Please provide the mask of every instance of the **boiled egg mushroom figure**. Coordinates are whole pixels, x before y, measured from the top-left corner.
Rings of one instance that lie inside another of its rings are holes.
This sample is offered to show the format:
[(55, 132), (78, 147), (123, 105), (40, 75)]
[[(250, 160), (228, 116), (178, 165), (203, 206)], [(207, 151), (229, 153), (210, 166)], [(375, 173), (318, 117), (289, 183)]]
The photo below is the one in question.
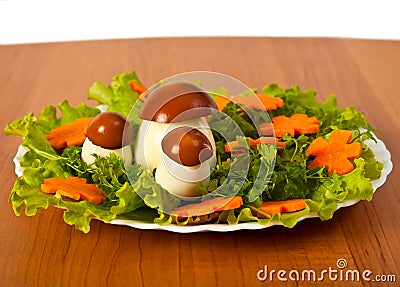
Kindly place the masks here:
[[(200, 87), (190, 82), (171, 82), (162, 85), (150, 92), (143, 104), (139, 113), (142, 122), (139, 128), (135, 143), (134, 152), (135, 161), (143, 167), (152, 170), (156, 168), (163, 168), (161, 162), (164, 158), (162, 143), (167, 134), (180, 127), (189, 127), (203, 134), (209, 142), (213, 152), (208, 162), (209, 169), (208, 174), (214, 166), (216, 161), (215, 148), (215, 142), (210, 127), (205, 118), (218, 110), (215, 102), (209, 94)], [(193, 154), (193, 157), (198, 159), (198, 155)], [(170, 142), (172, 134), (166, 142)], [(173, 189), (168, 191), (173, 193)], [(162, 177), (158, 176), (159, 181)], [(176, 143), (179, 143), (180, 137)], [(193, 192), (192, 189), (188, 194)], [(175, 165), (176, 162), (171, 165)]]
[(87, 137), (83, 145), (82, 152), (82, 159), (88, 164), (92, 164), (95, 159), (94, 154), (105, 157), (113, 153), (123, 159), (125, 166), (132, 164), (132, 151), (130, 145), (130, 143), (133, 137), (133, 128), (130, 122), (123, 116), (115, 112), (104, 112), (97, 115), (89, 122), (87, 130)]
[(157, 183), (170, 192), (178, 196), (189, 197), (197, 196), (196, 184), (201, 183), (208, 184), (210, 169), (210, 163), (214, 154), (210, 141), (202, 132), (197, 129), (186, 126), (182, 126), (171, 131), (162, 139), (162, 159), (156, 168), (155, 177)]

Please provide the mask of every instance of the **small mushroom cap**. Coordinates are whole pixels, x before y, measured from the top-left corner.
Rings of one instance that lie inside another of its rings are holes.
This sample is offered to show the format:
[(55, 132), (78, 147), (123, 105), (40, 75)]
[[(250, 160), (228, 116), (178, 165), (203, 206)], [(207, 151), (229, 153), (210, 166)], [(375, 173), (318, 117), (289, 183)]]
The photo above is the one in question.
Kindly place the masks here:
[(164, 153), (170, 158), (176, 162), (182, 165), (187, 166), (195, 166), (211, 158), (213, 154), (212, 146), (209, 140), (202, 132), (197, 129), (188, 126), (179, 127), (174, 129), (167, 134), (162, 141), (162, 148)]
[(190, 82), (170, 82), (159, 87), (150, 93), (144, 102), (139, 113), (139, 118), (146, 120), (159, 122), (162, 123), (179, 122), (210, 115), (217, 110), (217, 105), (211, 96), (204, 90), (200, 87)]
[(103, 148), (110, 149), (118, 149), (129, 144), (131, 142), (133, 135), (133, 128), (130, 122), (123, 116), (118, 113), (114, 112), (104, 112), (95, 116), (88, 125), (87, 132), (87, 136), (90, 141), (94, 144)]

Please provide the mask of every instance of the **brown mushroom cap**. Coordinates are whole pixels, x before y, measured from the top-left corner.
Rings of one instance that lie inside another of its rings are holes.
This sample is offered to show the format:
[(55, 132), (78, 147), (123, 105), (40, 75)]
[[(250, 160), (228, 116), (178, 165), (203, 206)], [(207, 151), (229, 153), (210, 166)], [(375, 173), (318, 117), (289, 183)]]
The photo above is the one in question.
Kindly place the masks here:
[(95, 116), (88, 125), (87, 132), (87, 136), (92, 143), (98, 146), (109, 149), (117, 149), (129, 144), (132, 139), (133, 135), (133, 128), (130, 122), (123, 116), (118, 113), (114, 112), (104, 112)]
[(176, 162), (182, 165), (187, 166), (194, 166), (199, 164), (207, 160), (213, 156), (212, 146), (209, 140), (202, 132), (197, 129), (187, 126), (183, 126), (172, 130), (163, 138), (162, 143), (162, 148), (164, 153), (170, 158)]
[(139, 113), (139, 118), (146, 120), (163, 123), (178, 122), (203, 117), (212, 114), (217, 108), (216, 103), (208, 93), (198, 86), (189, 82), (171, 82), (163, 85), (151, 92), (144, 102)]

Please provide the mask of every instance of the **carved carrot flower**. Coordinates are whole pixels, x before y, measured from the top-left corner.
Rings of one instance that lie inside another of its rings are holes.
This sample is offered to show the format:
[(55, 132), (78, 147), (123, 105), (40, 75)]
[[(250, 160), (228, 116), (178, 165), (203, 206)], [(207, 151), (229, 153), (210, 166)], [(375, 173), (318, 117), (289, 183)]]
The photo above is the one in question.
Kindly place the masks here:
[[(281, 137), (287, 134), (293, 137), (297, 134), (312, 134), (318, 132), (319, 128), (320, 121), (315, 117), (310, 117), (305, 114), (294, 114), (290, 117), (282, 116), (277, 116), (272, 118), (272, 125), (275, 132), (276, 137)], [(271, 123), (265, 123), (260, 125), (260, 131), (262, 135), (266, 135), (272, 132)]]
[(83, 199), (91, 202), (97, 204), (104, 202), (106, 199), (103, 191), (99, 190), (95, 184), (87, 184), (86, 179), (82, 178), (74, 177), (69, 177), (65, 179), (59, 178), (51, 178), (45, 179), (43, 184), (41, 184), (41, 191), (47, 193), (54, 194), (58, 192), (60, 195), (68, 197), (75, 200)]
[(50, 133), (45, 136), (46, 138), (54, 149), (62, 149), (68, 146), (77, 146), (82, 145), (86, 138), (87, 130), (88, 125), (92, 118), (79, 118), (70, 124), (64, 124), (51, 130)]
[(328, 142), (321, 137), (316, 138), (310, 145), (306, 151), (306, 156), (316, 156), (309, 166), (309, 168), (320, 166), (328, 166), (328, 174), (332, 175), (335, 170), (338, 175), (342, 175), (352, 171), (355, 168), (350, 160), (361, 156), (362, 147), (359, 142), (349, 143), (352, 137), (352, 132), (347, 130), (336, 130), (331, 133), (330, 138)]

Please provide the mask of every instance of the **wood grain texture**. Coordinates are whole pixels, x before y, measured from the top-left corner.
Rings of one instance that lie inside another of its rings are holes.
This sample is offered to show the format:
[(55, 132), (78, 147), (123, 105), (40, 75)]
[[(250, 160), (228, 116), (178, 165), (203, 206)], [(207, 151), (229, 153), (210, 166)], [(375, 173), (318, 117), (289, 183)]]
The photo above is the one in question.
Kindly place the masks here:
[[(311, 88), (317, 90), (319, 100), (325, 100), (330, 93), (335, 93), (341, 106), (353, 105), (364, 112), (369, 121), (381, 131), (379, 135), (391, 152), (394, 169), (384, 186), (377, 191), (372, 202), (362, 202), (352, 207), (339, 210), (332, 220), (324, 222), (317, 219), (303, 221), (292, 229), (274, 227), (258, 231), (243, 231), (227, 233), (178, 234), (159, 231), (142, 231), (131, 228), (104, 224), (97, 221), (92, 222), (90, 233), (86, 235), (63, 223), (61, 211), (53, 208), (41, 212), (35, 217), (16, 217), (7, 201), (15, 178), (12, 160), (21, 139), (0, 135), (0, 207), (2, 219), (0, 223), (0, 286), (314, 286), (318, 283), (302, 282), (257, 281), (257, 271), (267, 265), (271, 269), (298, 270), (335, 268), (339, 257), (347, 260), (349, 268), (361, 270), (368, 269), (377, 274), (395, 274), (400, 281), (400, 214), (399, 177), (400, 115), (399, 108), (400, 42), (344, 39), (280, 38), (169, 38), (78, 42), (0, 46), (0, 125), (3, 129), (7, 123), (30, 112), (38, 113), (45, 105), (58, 103), (67, 98), (73, 106), (83, 102), (95, 105), (86, 99), (88, 87), (98, 79), (108, 84), (114, 74), (135, 70), (146, 85), (150, 85), (163, 78), (182, 72), (197, 70), (216, 71), (230, 75), (255, 88), (274, 82), (286, 88), (297, 83), (302, 89)], [(398, 283), (338, 282), (325, 281), (317, 284), (325, 286), (398, 286)]]

